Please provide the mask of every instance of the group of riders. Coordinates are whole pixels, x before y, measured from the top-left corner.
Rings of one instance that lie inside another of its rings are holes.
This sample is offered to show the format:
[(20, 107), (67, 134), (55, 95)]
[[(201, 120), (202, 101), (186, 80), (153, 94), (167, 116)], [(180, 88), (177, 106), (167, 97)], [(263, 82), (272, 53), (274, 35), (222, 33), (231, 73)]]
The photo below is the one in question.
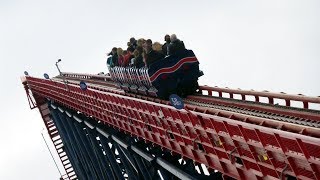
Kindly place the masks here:
[(132, 36), (127, 44), (127, 48), (125, 51), (121, 48), (114, 47), (110, 53), (108, 53), (107, 65), (110, 67), (120, 66), (121, 67), (131, 67), (140, 68), (145, 67), (149, 68), (151, 64), (155, 62), (163, 59), (167, 56), (173, 55), (185, 49), (185, 45), (184, 45), (183, 41), (179, 40), (175, 34), (170, 35), (165, 35), (164, 40), (166, 41), (163, 45), (157, 41), (153, 43), (151, 39), (146, 40), (142, 38), (137, 40)]

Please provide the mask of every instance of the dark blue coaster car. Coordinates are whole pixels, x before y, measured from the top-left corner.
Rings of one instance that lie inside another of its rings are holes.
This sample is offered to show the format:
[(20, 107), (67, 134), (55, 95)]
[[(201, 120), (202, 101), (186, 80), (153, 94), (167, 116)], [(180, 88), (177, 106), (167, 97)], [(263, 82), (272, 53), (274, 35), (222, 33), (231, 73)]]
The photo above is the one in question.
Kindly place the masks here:
[(163, 99), (167, 99), (172, 94), (176, 94), (183, 97), (194, 93), (198, 88), (198, 79), (203, 73), (199, 69), (199, 62), (196, 57), (192, 50), (183, 50), (174, 55), (168, 56), (161, 60), (155, 62), (149, 67), (148, 72), (152, 86), (157, 90), (156, 95)]
[(199, 63), (192, 50), (182, 50), (173, 55), (168, 56), (151, 64), (149, 68), (143, 67), (144, 68), (124, 67), (109, 67), (109, 71), (110, 75), (114, 82), (116, 82), (117, 86), (127, 92), (131, 92), (136, 93), (158, 97), (162, 99), (168, 99), (171, 94), (176, 94), (182, 97), (195, 93), (198, 88), (198, 79), (203, 73), (199, 69)]

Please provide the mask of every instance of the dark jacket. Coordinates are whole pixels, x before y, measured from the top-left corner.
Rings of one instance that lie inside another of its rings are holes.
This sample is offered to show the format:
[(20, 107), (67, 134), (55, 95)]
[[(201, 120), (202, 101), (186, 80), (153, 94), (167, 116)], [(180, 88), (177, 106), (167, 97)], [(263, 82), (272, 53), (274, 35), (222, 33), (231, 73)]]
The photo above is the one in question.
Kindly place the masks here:
[(118, 66), (119, 65), (118, 62), (118, 56), (116, 52), (112, 57), (112, 65), (114, 66)]
[(107, 58), (107, 65), (110, 66), (112, 65), (112, 56), (111, 56)]
[(167, 53), (168, 51), (167, 52), (168, 46), (169, 44), (171, 44), (166, 42), (162, 47), (162, 52), (165, 56), (169, 54)]
[(163, 54), (153, 50), (150, 51), (150, 52), (146, 54), (146, 63), (148, 67), (153, 63), (159, 60), (164, 58), (164, 55)]
[(129, 47), (133, 49), (133, 50), (136, 49), (137, 45), (137, 42), (134, 42), (132, 45), (131, 43)]
[(135, 58), (134, 65), (136, 68), (140, 68), (145, 66), (145, 64), (144, 64), (142, 55), (139, 55), (139, 56)]
[(184, 45), (183, 41), (181, 41), (177, 39), (177, 40), (174, 41), (169, 44), (168, 52), (169, 50), (168, 55), (178, 54), (176, 53), (178, 53), (185, 49), (185, 45)]

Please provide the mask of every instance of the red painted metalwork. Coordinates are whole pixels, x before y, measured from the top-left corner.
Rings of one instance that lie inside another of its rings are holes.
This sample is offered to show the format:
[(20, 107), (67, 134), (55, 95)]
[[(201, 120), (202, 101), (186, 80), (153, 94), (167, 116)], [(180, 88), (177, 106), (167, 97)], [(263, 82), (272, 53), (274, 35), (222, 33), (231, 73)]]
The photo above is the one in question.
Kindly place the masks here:
[[(320, 121), (320, 116), (314, 113), (312, 113), (304, 111), (296, 111), (298, 110), (288, 109), (282, 108), (278, 106), (268, 106), (261, 104), (256, 104), (258, 103), (252, 104), (242, 101), (226, 101), (222, 99), (218, 99), (202, 96), (188, 96), (188, 99), (193, 100), (195, 100), (207, 103), (213, 103), (230, 106), (236, 106), (249, 109), (255, 109), (253, 110), (268, 112), (276, 114), (281, 114), (289, 116), (292, 116), (300, 118), (318, 121)], [(320, 108), (320, 103), (319, 106)]]
[[(152, 98), (135, 95), (130, 97), (123, 92), (110, 87), (88, 84), (89, 90), (83, 91), (74, 83), (68, 83), (69, 91), (65, 89), (64, 84), (60, 82), (27, 77), (27, 83), (34, 94), (51, 99), (64, 106), (81, 112), (87, 116), (91, 116), (108, 126), (112, 126), (124, 132), (161, 146), (192, 160), (204, 164), (210, 168), (218, 170), (227, 176), (239, 179), (260, 179), (266, 177), (283, 179), (287, 175), (294, 176), (300, 179), (320, 179), (320, 148), (319, 129), (286, 123), (255, 117), (205, 108), (201, 108), (186, 104), (186, 110), (177, 110), (170, 106), (169, 102)], [(311, 98), (302, 98), (273, 95), (268, 93), (271, 104), (274, 98), (285, 98), (285, 100), (300, 100), (304, 102), (319, 103)], [(256, 96), (256, 101), (262, 96), (267, 94), (251, 93)], [(208, 88), (208, 94), (212, 94), (214, 89)], [(250, 92), (240, 94), (245, 98)], [(221, 96), (224, 91), (217, 89)], [(239, 93), (231, 90), (231, 94)], [(279, 130), (279, 123), (282, 123)], [(202, 87), (202, 91), (207, 90)]]
[(35, 100), (34, 100), (30, 94), (31, 94), (31, 93), (27, 85), (27, 81), (25, 77), (21, 77), (22, 84), (23, 84), (25, 89), (28, 101), (29, 106), (31, 110), (37, 107)]
[(73, 78), (80, 79), (78, 78), (85, 79), (92, 79), (97, 80), (108, 81), (112, 81), (111, 77), (110, 76), (100, 75), (87, 74), (73, 73), (64, 73), (66, 72), (62, 73), (62, 77), (63, 76), (67, 78)]
[(205, 86), (200, 86), (199, 90), (203, 93), (206, 92), (209, 96), (213, 96), (213, 92), (217, 92), (218, 93), (218, 97), (223, 97), (222, 94), (225, 93), (229, 95), (229, 98), (234, 99), (234, 95), (238, 95), (242, 96), (242, 100), (247, 100), (247, 96), (251, 96), (255, 97), (255, 102), (262, 102), (261, 99), (262, 97), (268, 98), (268, 104), (274, 104), (274, 100), (276, 99), (280, 100), (284, 100), (286, 104), (286, 106), (291, 107), (291, 102), (293, 101), (297, 101), (303, 104), (303, 108), (308, 109), (309, 109), (309, 103), (313, 103), (320, 104), (320, 96), (318, 97), (311, 97), (305, 96), (301, 94), (295, 95), (289, 95), (283, 92), (279, 93), (274, 93), (266, 91), (262, 92), (258, 92), (253, 90), (247, 91), (249, 90), (242, 90), (238, 89), (238, 90), (226, 88), (213, 87)]
[[(48, 106), (43, 96), (39, 96), (38, 94), (34, 94), (33, 97), (34, 97), (33, 108), (30, 109), (32, 109), (37, 107), (38, 108), (50, 138), (60, 159), (66, 173), (66, 174), (61, 177), (61, 179), (68, 180), (78, 179), (77, 178), (77, 177), (70, 162), (66, 153), (63, 148), (63, 143), (61, 138), (54, 123), (50, 116), (50, 112), (48, 108)], [(27, 85), (27, 81), (23, 81), (24, 87), (26, 91), (28, 97), (30, 96), (29, 92), (29, 88)]]
[[(204, 112), (208, 114), (223, 114), (224, 117), (232, 116), (234, 120), (235, 119), (244, 121), (269, 127), (280, 129), (287, 131), (301, 133), (306, 135), (310, 135), (316, 137), (320, 137), (320, 130), (312, 128), (307, 128), (304, 126), (296, 125), (289, 123), (285, 123), (283, 122), (279, 124), (279, 121), (269, 120), (271, 119), (259, 118), (253, 117), (247, 118), (241, 114), (233, 113), (228, 111), (218, 110), (210, 108), (194, 106), (187, 103), (187, 108), (195, 111)], [(260, 103), (252, 104), (248, 103), (244, 101), (240, 102), (229, 101), (224, 99), (210, 98), (210, 96), (188, 96), (187, 100), (198, 100), (198, 101), (210, 104), (210, 103), (214, 103), (222, 105), (227, 105), (240, 107), (250, 109), (262, 111), (269, 113), (273, 113), (283, 115), (304, 118), (307, 120), (319, 120), (319, 115), (311, 112), (300, 111), (289, 109), (280, 108), (279, 106), (266, 106)], [(164, 104), (169, 104), (169, 102), (158, 99), (153, 98), (146, 96), (140, 96), (140, 95), (124, 93), (124, 92), (118, 89), (110, 89), (110, 87), (115, 87), (110, 80), (105, 78), (105, 76), (101, 76), (100, 78), (96, 78), (97, 75), (91, 75), (94, 77), (90, 77), (90, 74), (85, 76), (89, 76), (86, 81), (101, 85), (108, 87), (107, 89), (102, 89), (110, 92), (123, 94), (134, 97), (138, 97), (145, 100), (158, 102)], [(79, 80), (82, 76), (82, 75), (72, 74), (74, 80)], [(98, 81), (91, 80), (95, 78), (100, 80)], [(71, 84), (76, 84), (75, 82), (71, 82)], [(91, 87), (97, 89), (94, 85)], [(244, 95), (241, 96), (245, 99)]]
[[(297, 95), (290, 95), (282, 92), (280, 93), (273, 93), (266, 91), (262, 92), (258, 92), (253, 90), (248, 91), (248, 90), (233, 89), (225, 88), (214, 87), (204, 86), (199, 86), (199, 92), (203, 94), (208, 94), (204, 97), (198, 96), (188, 96), (188, 99), (199, 100), (203, 102), (224, 104), (227, 105), (234, 105), (252, 109), (264, 111), (298, 117), (307, 119), (320, 121), (319, 116), (301, 111), (295, 111), (290, 109), (278, 108), (274, 107), (293, 107), (293, 101), (297, 104), (303, 105), (303, 108), (311, 110), (310, 104), (313, 103), (319, 107), (315, 110), (320, 110), (320, 97), (308, 97), (301, 94)], [(65, 77), (73, 79), (82, 79), (85, 75), (85, 79), (89, 82), (93, 80), (100, 80), (93, 83), (99, 84), (111, 87), (116, 87), (110, 76), (102, 75), (104, 76), (98, 75), (83, 74), (71, 73), (62, 73)], [(241, 100), (246, 101), (252, 101), (249, 97), (254, 97), (256, 104), (249, 104), (244, 102), (228, 101), (223, 100), (226, 99), (236, 99), (236, 95), (241, 96)], [(277, 106), (265, 106), (266, 103), (272, 105), (276, 102), (280, 102), (281, 100), (282, 104), (274, 104)], [(219, 97), (224, 99), (218, 99), (210, 98), (210, 96), (215, 97)], [(268, 99), (268, 102), (264, 102), (263, 99)], [(227, 97), (223, 96), (225, 94), (229, 95)]]

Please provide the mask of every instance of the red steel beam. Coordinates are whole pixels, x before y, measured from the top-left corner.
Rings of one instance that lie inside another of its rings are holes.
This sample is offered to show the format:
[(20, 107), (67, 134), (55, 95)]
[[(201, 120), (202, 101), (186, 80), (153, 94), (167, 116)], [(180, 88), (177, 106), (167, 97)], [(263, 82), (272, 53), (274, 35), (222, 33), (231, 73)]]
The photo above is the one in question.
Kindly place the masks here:
[[(28, 101), (31, 101), (33, 106), (32, 107), (30, 106), (31, 109), (38, 108), (50, 138), (56, 150), (66, 173), (66, 174), (62, 175), (61, 179), (69, 180), (76, 179), (77, 177), (73, 169), (72, 165), (68, 167), (66, 166), (69, 164), (64, 164), (64, 161), (69, 161), (67, 156), (64, 150), (60, 151), (59, 150), (63, 145), (63, 143), (57, 130), (52, 120), (49, 116), (50, 112), (47, 105), (46, 100), (42, 97), (36, 94), (32, 97), (31, 96), (29, 92), (29, 89), (26, 78), (22, 78), (22, 82), (26, 91), (28, 97)], [(69, 168), (71, 171), (68, 172)], [(59, 143), (55, 143), (58, 142), (59, 140)]]

